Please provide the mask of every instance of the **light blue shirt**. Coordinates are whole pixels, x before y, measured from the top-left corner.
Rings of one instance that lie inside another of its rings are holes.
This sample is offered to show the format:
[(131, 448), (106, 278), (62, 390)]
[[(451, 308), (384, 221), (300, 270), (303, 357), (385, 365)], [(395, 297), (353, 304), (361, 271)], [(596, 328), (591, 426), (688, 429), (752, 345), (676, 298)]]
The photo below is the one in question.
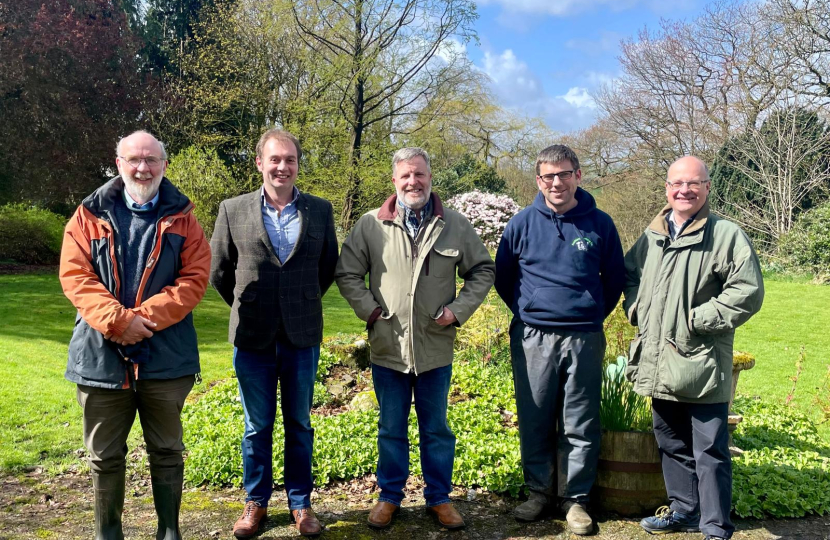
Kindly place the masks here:
[(136, 202), (128, 193), (127, 189), (123, 189), (122, 192), (123, 192), (124, 200), (128, 208), (134, 211), (148, 211), (154, 208), (158, 204), (159, 196), (160, 192), (157, 192), (153, 198), (148, 202), (142, 205)]
[(294, 186), (293, 191), (293, 200), (283, 208), (281, 213), (267, 202), (265, 195), (264, 186), (261, 190), (261, 198), (262, 204), (261, 209), (264, 226), (274, 249), (281, 263), (285, 263), (293, 250), (298, 238), (300, 223), (299, 215), (296, 204), (300, 191)]

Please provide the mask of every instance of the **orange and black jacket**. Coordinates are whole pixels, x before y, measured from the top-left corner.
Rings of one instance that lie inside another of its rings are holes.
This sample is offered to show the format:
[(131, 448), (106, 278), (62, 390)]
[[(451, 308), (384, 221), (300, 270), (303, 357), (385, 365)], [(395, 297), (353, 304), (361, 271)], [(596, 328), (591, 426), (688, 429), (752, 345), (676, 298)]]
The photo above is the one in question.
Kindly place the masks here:
[[(70, 344), (66, 378), (74, 383), (105, 388), (128, 388), (132, 379), (171, 379), (200, 372), (196, 335), (191, 312), (204, 296), (207, 287), (211, 256), (209, 246), (202, 229), (192, 212), (193, 204), (164, 177), (160, 185), (159, 212), (153, 246), (145, 265), (134, 308), (125, 308), (118, 300), (124, 273), (119, 236), (114, 215), (114, 205), (123, 195), (124, 184), (120, 177), (114, 177), (84, 200), (66, 226), (61, 253), (60, 278), (63, 291), (78, 311)], [(152, 337), (146, 340), (141, 364), (130, 362), (125, 350), (104, 336), (120, 336), (137, 314), (157, 324)]]

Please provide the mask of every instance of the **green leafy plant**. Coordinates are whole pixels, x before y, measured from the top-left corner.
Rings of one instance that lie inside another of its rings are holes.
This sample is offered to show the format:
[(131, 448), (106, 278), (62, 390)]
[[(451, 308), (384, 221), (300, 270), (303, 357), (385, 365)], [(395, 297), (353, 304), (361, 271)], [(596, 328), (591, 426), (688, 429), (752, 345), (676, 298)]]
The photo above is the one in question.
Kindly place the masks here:
[(614, 363), (609, 363), (603, 372), (600, 406), (600, 419), (603, 429), (614, 431), (647, 431), (651, 429), (651, 405), (649, 399), (638, 394), (634, 391), (632, 384), (625, 379), (625, 370), (628, 360), (623, 356), (619, 356)]
[(820, 437), (813, 422), (805, 415), (788, 406), (739, 397), (735, 400), (734, 410), (743, 415), (744, 420), (739, 424), (734, 436), (735, 443), (745, 452), (733, 459), (733, 506), (737, 515), (744, 517), (767, 518), (794, 518), (812, 514), (822, 515), (830, 512), (830, 445)]
[(10, 259), (19, 263), (35, 265), (57, 264), (59, 260), (64, 228), (66, 224), (66, 218), (47, 210), (18, 204), (0, 207), (0, 259)]

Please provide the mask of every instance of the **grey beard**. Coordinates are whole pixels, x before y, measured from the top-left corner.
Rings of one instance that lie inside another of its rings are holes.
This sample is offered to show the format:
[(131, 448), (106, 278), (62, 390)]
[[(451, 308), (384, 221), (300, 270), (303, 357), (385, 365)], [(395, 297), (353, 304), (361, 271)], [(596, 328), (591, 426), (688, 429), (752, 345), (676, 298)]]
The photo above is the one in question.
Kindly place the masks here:
[(155, 180), (149, 184), (141, 184), (135, 181), (132, 176), (124, 175), (122, 177), (129, 194), (135, 199), (143, 199), (143, 202), (148, 202), (154, 197), (158, 190), (160, 184), (161, 178)]

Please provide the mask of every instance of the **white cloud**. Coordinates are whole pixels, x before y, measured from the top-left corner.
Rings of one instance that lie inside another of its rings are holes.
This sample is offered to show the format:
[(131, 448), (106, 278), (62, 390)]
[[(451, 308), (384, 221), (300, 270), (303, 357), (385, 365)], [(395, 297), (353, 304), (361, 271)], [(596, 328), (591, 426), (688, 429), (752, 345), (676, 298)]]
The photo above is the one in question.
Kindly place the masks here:
[(451, 38), (442, 42), (441, 46), (437, 52), (437, 56), (449, 63), (455, 58), (462, 57), (467, 55), (467, 50), (466, 45), (457, 39)]
[(482, 69), (491, 78), (491, 88), (503, 106), (517, 111), (524, 115), (543, 118), (551, 129), (561, 132), (568, 132), (588, 127), (596, 120), (597, 112), (595, 104), (586, 87), (571, 87), (564, 95), (552, 96), (547, 94), (540, 79), (533, 73), (526, 63), (517, 57), (512, 50), (508, 49), (498, 55), (485, 50)]
[(588, 108), (592, 109), (596, 107), (593, 99), (585, 88), (575, 87), (571, 87), (566, 94), (556, 97), (562, 99), (577, 108)]
[(498, 97), (507, 105), (520, 104), (529, 100), (539, 99), (544, 96), (544, 91), (540, 80), (530, 69), (526, 63), (518, 59), (511, 49), (507, 49), (500, 55), (494, 55), (486, 50), (483, 61), (484, 65), (483, 70), (490, 78), (493, 84), (493, 89)]

